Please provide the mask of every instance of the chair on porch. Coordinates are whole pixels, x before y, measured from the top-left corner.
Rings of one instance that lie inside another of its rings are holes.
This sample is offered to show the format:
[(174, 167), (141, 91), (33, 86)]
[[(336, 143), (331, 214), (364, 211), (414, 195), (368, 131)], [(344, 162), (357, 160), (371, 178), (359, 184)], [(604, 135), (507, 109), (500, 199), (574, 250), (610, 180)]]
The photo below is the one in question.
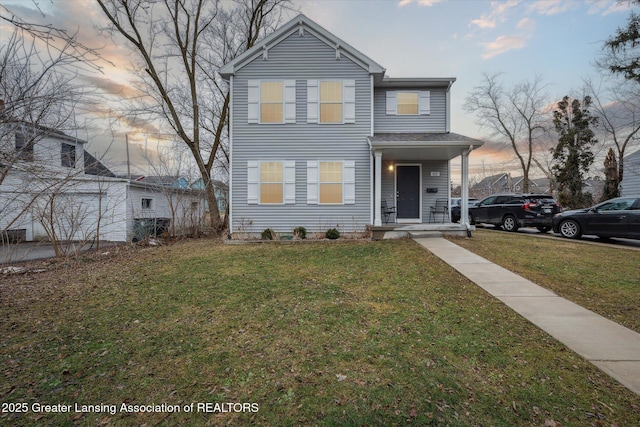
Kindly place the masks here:
[(396, 213), (396, 208), (391, 206), (388, 206), (386, 200), (382, 200), (381, 203), (381, 212), (383, 216), (384, 220), (384, 224), (389, 223), (390, 220), (393, 220), (393, 215), (397, 214)]
[(448, 213), (448, 199), (436, 199), (435, 205), (430, 206), (430, 223), (436, 222), (437, 215), (442, 215), (442, 223), (444, 223)]

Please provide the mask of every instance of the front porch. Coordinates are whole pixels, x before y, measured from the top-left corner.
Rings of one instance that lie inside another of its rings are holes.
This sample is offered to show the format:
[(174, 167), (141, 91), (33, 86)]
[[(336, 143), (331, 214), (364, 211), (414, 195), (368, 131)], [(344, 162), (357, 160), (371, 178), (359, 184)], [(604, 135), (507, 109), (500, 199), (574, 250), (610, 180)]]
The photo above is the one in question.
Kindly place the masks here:
[(446, 235), (468, 237), (476, 227), (470, 225), (468, 229), (466, 225), (457, 223), (424, 223), (420, 224), (387, 224), (380, 226), (371, 226), (371, 236), (372, 240), (380, 240), (423, 237), (440, 237)]
[[(369, 139), (373, 160), (373, 225), (372, 230), (374, 239), (397, 238), (418, 234), (457, 234), (466, 236), (470, 230), (467, 213), (468, 187), (468, 162), (470, 152), (482, 145), (482, 141), (451, 133), (399, 133), (397, 134), (376, 134)], [(460, 224), (450, 223), (451, 174), (450, 160), (458, 156), (462, 157), (461, 178), (462, 205)]]

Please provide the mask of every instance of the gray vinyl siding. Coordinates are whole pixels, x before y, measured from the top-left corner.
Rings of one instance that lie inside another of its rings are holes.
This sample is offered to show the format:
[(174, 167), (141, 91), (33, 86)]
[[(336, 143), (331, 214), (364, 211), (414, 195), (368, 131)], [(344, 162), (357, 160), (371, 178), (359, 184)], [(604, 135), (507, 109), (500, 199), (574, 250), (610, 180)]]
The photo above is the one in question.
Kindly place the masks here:
[(414, 90), (408, 88), (398, 89), (376, 88), (374, 92), (374, 133), (408, 133), (412, 132), (425, 133), (431, 132), (436, 133), (446, 132), (446, 90), (442, 88), (425, 89), (423, 88), (415, 90), (430, 90), (431, 110), (429, 115), (386, 115), (386, 94), (387, 90), (396, 90), (409, 91)]
[[(448, 161), (419, 161), (407, 159), (409, 160), (403, 160), (383, 161), (382, 174), (381, 189), (382, 200), (386, 200), (388, 206), (396, 206), (395, 193), (395, 170), (391, 171), (390, 166), (398, 164), (422, 164), (422, 180), (421, 184), (422, 202), (422, 222), (427, 224), (430, 220), (430, 208), (435, 205), (437, 199), (447, 199), (449, 179), (448, 172)], [(438, 193), (427, 193), (426, 188), (438, 188)], [(436, 177), (430, 176), (430, 172), (440, 172), (440, 176)], [(442, 217), (438, 216), (435, 220), (437, 222), (442, 222)], [(449, 222), (446, 218), (444, 222)]]
[(640, 195), (640, 151), (638, 151), (625, 158), (623, 180), (621, 184), (622, 189), (621, 194), (623, 196), (636, 196)]
[[(266, 61), (260, 56), (237, 71), (233, 79), (232, 202), (232, 232), (259, 232), (268, 227), (278, 232), (289, 233), (296, 227), (303, 226), (309, 231), (323, 231), (337, 226), (341, 231), (362, 231), (371, 221), (370, 155), (367, 138), (371, 130), (370, 76), (367, 71), (343, 55), (337, 61), (334, 49), (305, 31), (305, 36), (299, 37), (297, 32), (270, 49)], [(248, 124), (248, 98), (247, 81), (252, 80), (287, 79), (296, 80), (296, 124)], [(355, 205), (307, 205), (307, 164), (309, 160), (330, 161), (355, 160)], [(247, 204), (247, 163), (252, 160), (259, 161), (296, 161), (296, 204), (278, 205)], [(307, 124), (307, 84), (308, 80), (355, 80), (356, 117), (355, 124)]]

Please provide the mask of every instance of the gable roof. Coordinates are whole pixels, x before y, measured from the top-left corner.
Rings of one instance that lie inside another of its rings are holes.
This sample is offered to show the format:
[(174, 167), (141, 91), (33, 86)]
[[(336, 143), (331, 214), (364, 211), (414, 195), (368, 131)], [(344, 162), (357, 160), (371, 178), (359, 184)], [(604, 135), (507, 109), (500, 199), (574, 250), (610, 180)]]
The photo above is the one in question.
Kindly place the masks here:
[(304, 15), (300, 14), (289, 22), (283, 25), (249, 49), (221, 67), (219, 73), (223, 78), (227, 80), (241, 68), (257, 57), (262, 55), (264, 50), (268, 51), (271, 47), (275, 46), (294, 33), (303, 34), (307, 31), (311, 34), (331, 47), (339, 51), (341, 55), (344, 55), (381, 80), (385, 73), (385, 69), (377, 63)]
[(111, 177), (115, 179), (116, 175), (102, 163), (88, 152), (84, 149), (84, 168), (85, 174), (106, 177)]

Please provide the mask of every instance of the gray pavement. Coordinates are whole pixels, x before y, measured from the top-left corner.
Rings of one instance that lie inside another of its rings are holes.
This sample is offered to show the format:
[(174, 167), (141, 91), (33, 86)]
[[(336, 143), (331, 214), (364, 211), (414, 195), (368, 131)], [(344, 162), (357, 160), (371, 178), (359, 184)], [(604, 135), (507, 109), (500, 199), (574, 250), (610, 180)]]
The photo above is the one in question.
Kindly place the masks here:
[(414, 240), (506, 305), (577, 353), (635, 393), (640, 395), (640, 334), (607, 319), (521, 277), (443, 238), (415, 238)]
[[(0, 265), (9, 265), (13, 263), (17, 263), (37, 260), (51, 258), (55, 257), (55, 253), (52, 244), (48, 242), (24, 242), (15, 244), (0, 245)], [(95, 244), (89, 243), (82, 245), (75, 243), (63, 243), (69, 254), (77, 252), (85, 252), (91, 250), (96, 249)], [(106, 251), (117, 244), (113, 242), (100, 242), (101, 251)]]

